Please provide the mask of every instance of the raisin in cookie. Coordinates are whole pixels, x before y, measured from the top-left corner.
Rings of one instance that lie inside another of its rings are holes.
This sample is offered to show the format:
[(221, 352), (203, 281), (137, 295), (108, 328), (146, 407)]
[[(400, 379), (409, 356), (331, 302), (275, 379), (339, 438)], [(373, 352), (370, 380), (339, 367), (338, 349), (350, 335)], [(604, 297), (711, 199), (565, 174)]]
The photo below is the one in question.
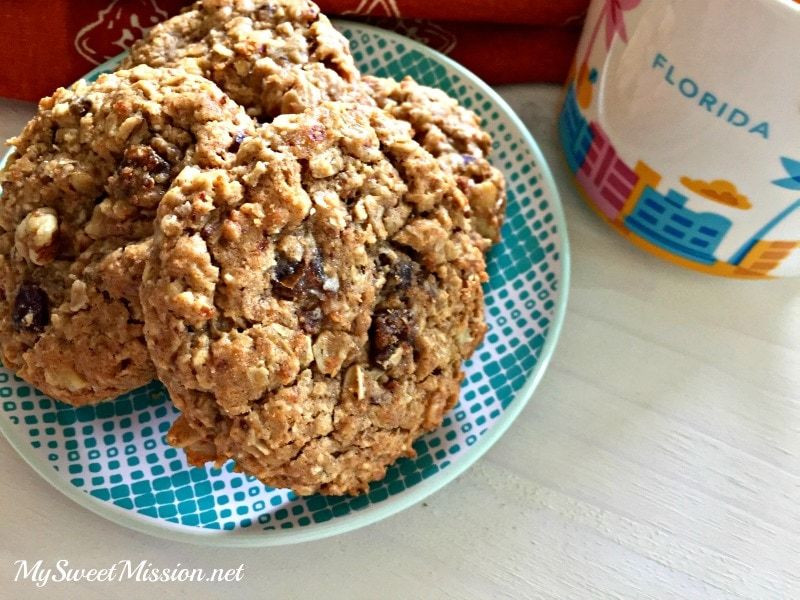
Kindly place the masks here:
[(148, 346), (160, 377), (183, 414), (172, 428), (167, 441), (185, 449), (192, 464), (233, 459), (239, 468), (272, 486), (291, 488), (300, 493), (360, 493), (400, 456), (413, 456), (412, 441), (437, 426), (458, 397), (462, 361), (472, 353), (485, 332), (481, 283), (486, 280), (483, 238), (472, 230), (465, 196), (437, 160), (414, 141), (409, 125), (376, 108), (342, 103), (325, 103), (305, 113), (281, 116), (242, 143), (232, 169), (183, 169), (158, 209), (152, 253), (146, 265), (141, 292)]
[(363, 83), (371, 89), (371, 94), (379, 106), (396, 118), (408, 121), (414, 130), (416, 140), (427, 150), (437, 158), (444, 169), (452, 174), (467, 197), (471, 208), (473, 228), (494, 243), (498, 242), (506, 205), (504, 176), (488, 162), (488, 158), (491, 148), (491, 139), (488, 133), (481, 128), (477, 115), (440, 90), (421, 85), (408, 76), (399, 83), (393, 79), (364, 76)]
[(138, 289), (153, 230), (153, 219), (161, 196), (184, 165), (224, 166), (252, 124), (244, 112), (212, 83), (200, 77), (168, 69), (155, 70), (144, 66), (99, 77), (95, 83), (81, 81), (41, 101), (37, 113), (18, 137), (9, 141), (16, 148), (1, 176), (3, 194), (0, 203), (0, 344), (4, 365), (55, 398), (78, 406), (106, 399), (148, 382), (155, 375), (144, 342)]
[(211, 79), (236, 101), (248, 109), (249, 114), (263, 120), (268, 120), (279, 114), (299, 112), (324, 100), (339, 99), (370, 101), (361, 87), (350, 85), (360, 78), (351, 56), (347, 40), (337, 32), (315, 4), (309, 0), (204, 0), (193, 4), (182, 13), (152, 28), (145, 38), (134, 44), (123, 65), (146, 64), (156, 67), (179, 67)]
[(491, 138), (481, 127), (478, 117), (441, 91), (418, 84), (408, 77), (402, 82), (384, 78), (368, 77), (361, 78), (350, 53), (347, 41), (310, 0), (207, 0), (194, 4), (185, 12), (153, 28), (146, 37), (135, 44), (122, 66), (141, 63), (157, 66), (177, 66), (210, 78), (252, 115), (266, 121), (279, 114), (300, 112), (325, 100), (341, 100), (373, 105), (377, 102), (394, 116), (412, 123), (419, 144), (437, 157), (444, 168), (454, 175), (458, 184), (469, 199), (474, 228), (492, 242), (499, 241), (505, 206), (505, 192), (503, 175), (486, 160), (491, 147)]

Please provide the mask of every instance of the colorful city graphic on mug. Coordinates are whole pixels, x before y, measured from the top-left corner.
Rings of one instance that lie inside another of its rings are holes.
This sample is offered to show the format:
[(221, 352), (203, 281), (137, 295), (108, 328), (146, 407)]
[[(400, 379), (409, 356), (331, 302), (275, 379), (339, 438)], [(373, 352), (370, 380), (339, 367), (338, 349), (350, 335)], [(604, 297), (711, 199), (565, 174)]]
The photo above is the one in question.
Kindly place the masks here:
[[(781, 209), (731, 254), (722, 258), (717, 251), (733, 224), (730, 218), (712, 211), (694, 211), (687, 207), (688, 195), (673, 188), (660, 186), (662, 178), (656, 167), (642, 160), (627, 161), (620, 156), (599, 123), (585, 118), (583, 112), (592, 107), (599, 72), (591, 66), (590, 59), (600, 31), (605, 30), (606, 53), (614, 43), (628, 43), (623, 13), (638, 6), (641, 0), (606, 0), (591, 30), (582, 61), (577, 56), (566, 85), (565, 99), (558, 126), (568, 165), (575, 176), (577, 186), (588, 202), (613, 228), (639, 246), (661, 257), (684, 266), (718, 275), (751, 278), (766, 277), (800, 246), (800, 241), (776, 238), (771, 234), (778, 224), (800, 208), (800, 198)], [(752, 134), (768, 139), (771, 125), (766, 119), (757, 118), (699, 86), (691, 77), (679, 74), (663, 53), (655, 53), (651, 68), (662, 70), (665, 81), (687, 100), (733, 127), (740, 127)], [(738, 191), (735, 184), (726, 180), (706, 181), (686, 176), (680, 178), (681, 184), (695, 196), (743, 210), (751, 208), (750, 200)], [(783, 189), (800, 190), (800, 161), (784, 156), (776, 160), (776, 179), (771, 183)]]

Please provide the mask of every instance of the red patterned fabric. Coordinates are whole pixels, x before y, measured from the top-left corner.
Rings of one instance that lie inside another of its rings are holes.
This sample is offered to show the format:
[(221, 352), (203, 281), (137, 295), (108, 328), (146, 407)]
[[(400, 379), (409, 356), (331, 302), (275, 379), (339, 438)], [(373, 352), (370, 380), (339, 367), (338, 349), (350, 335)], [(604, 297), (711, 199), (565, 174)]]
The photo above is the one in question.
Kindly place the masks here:
[[(577, 39), (578, 30), (589, 0), (322, 0), (318, 3), (327, 15), (362, 18), (418, 39), (451, 56), (492, 84), (528, 81), (560, 81), (565, 77)], [(67, 85), (101, 62), (120, 53), (154, 24), (179, 11), (185, 0), (0, 0), (0, 35), (4, 42), (0, 48), (0, 96), (34, 100), (50, 93), (59, 85)]]

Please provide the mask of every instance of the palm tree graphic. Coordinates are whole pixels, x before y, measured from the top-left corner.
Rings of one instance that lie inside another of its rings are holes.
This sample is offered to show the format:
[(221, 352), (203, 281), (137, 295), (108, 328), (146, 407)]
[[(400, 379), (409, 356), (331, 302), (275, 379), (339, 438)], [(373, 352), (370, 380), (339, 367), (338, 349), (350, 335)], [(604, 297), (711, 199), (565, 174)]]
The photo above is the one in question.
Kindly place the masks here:
[(589, 67), (589, 61), (595, 44), (601, 31), (604, 30), (606, 51), (609, 50), (617, 35), (626, 44), (628, 40), (624, 17), (625, 12), (633, 9), (640, 5), (641, 0), (604, 0), (600, 12), (589, 37), (583, 60), (581, 61), (576, 74), (576, 92), (578, 104), (585, 110), (591, 105), (593, 93), (592, 88), (598, 76), (596, 69)]
[(606, 0), (601, 9), (599, 17), (590, 36), (585, 55), (584, 62), (588, 62), (590, 56), (599, 33), (603, 25), (605, 25), (605, 36), (606, 50), (610, 49), (613, 40), (616, 34), (625, 42), (627, 42), (627, 33), (624, 20), (624, 13), (635, 8), (640, 4), (641, 0)]
[[(731, 264), (738, 265), (758, 241), (764, 239), (765, 235), (787, 217), (794, 211), (800, 208), (800, 198), (785, 208), (769, 221), (750, 238), (733, 256), (731, 260)], [(777, 179), (771, 183), (782, 188), (793, 190), (800, 190), (800, 161), (795, 160), (787, 157), (781, 157), (781, 162), (788, 176), (783, 178)]]

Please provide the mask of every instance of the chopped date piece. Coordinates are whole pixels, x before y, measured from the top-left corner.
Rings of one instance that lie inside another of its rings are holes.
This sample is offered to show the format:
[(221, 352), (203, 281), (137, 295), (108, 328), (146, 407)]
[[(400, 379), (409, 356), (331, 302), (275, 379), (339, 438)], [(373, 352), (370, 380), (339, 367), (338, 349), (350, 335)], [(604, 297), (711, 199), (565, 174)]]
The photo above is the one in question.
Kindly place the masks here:
[(81, 97), (73, 100), (69, 105), (69, 109), (70, 113), (79, 118), (84, 116), (89, 113), (92, 109), (92, 103), (89, 99), (85, 97)]
[(13, 325), (17, 331), (27, 331), (37, 333), (43, 331), (50, 321), (50, 314), (49, 299), (47, 293), (36, 284), (22, 284), (19, 289), (15, 298), (12, 316)]
[(240, 131), (236, 133), (236, 134), (229, 148), (230, 152), (234, 153), (238, 152), (241, 144), (247, 137), (244, 131)]
[(381, 364), (385, 363), (400, 345), (411, 343), (413, 338), (412, 315), (410, 309), (383, 309), (376, 312), (373, 319), (370, 337), (372, 343), (373, 359), (376, 363)]

